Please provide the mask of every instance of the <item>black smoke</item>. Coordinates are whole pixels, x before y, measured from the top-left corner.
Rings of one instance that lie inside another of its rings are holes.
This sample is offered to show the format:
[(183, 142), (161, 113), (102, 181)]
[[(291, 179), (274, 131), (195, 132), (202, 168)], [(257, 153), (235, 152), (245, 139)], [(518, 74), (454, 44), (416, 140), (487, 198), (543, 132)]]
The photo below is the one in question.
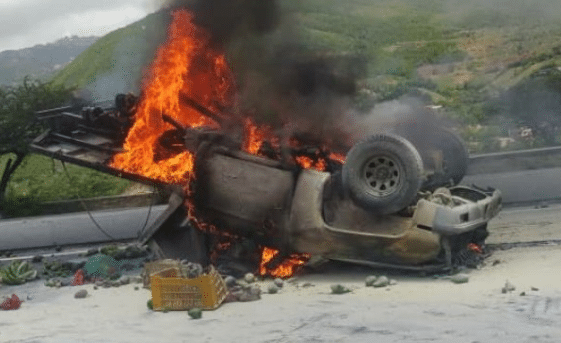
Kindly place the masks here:
[(311, 141), (326, 142), (336, 137), (341, 138), (340, 128), (343, 124), (343, 118), (357, 89), (357, 81), (366, 75), (366, 60), (360, 57), (324, 49), (319, 50), (310, 47), (303, 39), (303, 26), (298, 24), (298, 18), (284, 8), (280, 1), (270, 0), (177, 0), (166, 3), (170, 10), (181, 8), (187, 9), (194, 14), (194, 22), (210, 34), (212, 47), (217, 48), (225, 52), (228, 62), (235, 76), (238, 95), (235, 108), (230, 110), (243, 116), (252, 116), (257, 123), (267, 124), (278, 130), (281, 136), (288, 137), (296, 134), (309, 137)]

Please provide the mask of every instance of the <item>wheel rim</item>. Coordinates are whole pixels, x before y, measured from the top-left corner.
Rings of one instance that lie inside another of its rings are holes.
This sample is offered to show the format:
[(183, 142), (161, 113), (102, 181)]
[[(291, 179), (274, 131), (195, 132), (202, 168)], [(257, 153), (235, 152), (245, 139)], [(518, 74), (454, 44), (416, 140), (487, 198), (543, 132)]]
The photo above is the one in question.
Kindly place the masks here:
[(396, 191), (400, 186), (402, 175), (399, 165), (395, 159), (387, 156), (376, 156), (367, 161), (363, 168), (363, 179), (372, 193), (378, 196), (386, 196)]

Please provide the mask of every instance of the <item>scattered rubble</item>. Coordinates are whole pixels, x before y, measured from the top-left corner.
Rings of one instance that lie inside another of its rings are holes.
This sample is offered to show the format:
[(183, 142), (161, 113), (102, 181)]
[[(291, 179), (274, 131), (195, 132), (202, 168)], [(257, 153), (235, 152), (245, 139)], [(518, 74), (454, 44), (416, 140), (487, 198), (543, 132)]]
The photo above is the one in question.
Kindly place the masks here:
[(509, 293), (515, 290), (517, 288), (507, 280), (501, 291), (502, 291), (503, 294)]
[(76, 292), (74, 296), (77, 299), (82, 299), (87, 297), (87, 294), (88, 296), (87, 290), (81, 290), (77, 292)]
[(253, 283), (257, 280), (256, 279), (255, 275), (251, 273), (247, 273), (244, 277), (244, 281), (248, 283), (248, 284)]
[(459, 273), (450, 277), (450, 281), (456, 284), (461, 284), (466, 283), (469, 281), (469, 277), (467, 274)]
[(389, 279), (385, 276), (379, 276), (372, 285), (372, 287), (379, 288), (388, 286), (390, 283)]
[(342, 285), (338, 284), (334, 285), (331, 285), (331, 293), (334, 294), (343, 294), (351, 292), (352, 291), (348, 288)]
[(377, 277), (373, 275), (366, 277), (365, 282), (366, 287), (374, 286), (373, 285), (374, 283), (377, 279)]
[(279, 289), (276, 285), (273, 284), (268, 287), (268, 293), (270, 294), (274, 294), (278, 293)]
[(284, 285), (284, 281), (280, 278), (275, 278), (273, 282), (274, 282), (275, 286), (279, 287), (277, 288), (282, 288)]
[(224, 279), (227, 286), (228, 287), (230, 288), (236, 285), (236, 279), (232, 276), (228, 276)]

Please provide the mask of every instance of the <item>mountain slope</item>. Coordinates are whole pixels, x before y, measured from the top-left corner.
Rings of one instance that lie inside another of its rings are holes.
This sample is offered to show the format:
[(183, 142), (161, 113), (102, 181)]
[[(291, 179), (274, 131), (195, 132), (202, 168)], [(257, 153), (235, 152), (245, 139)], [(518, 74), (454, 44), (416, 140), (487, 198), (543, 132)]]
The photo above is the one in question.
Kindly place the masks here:
[(0, 52), (0, 85), (8, 85), (18, 82), (26, 76), (29, 76), (34, 79), (46, 79), (52, 76), (53, 73), (60, 70), (82, 52), (96, 41), (99, 37), (78, 37), (74, 36), (61, 39), (53, 43), (46, 44), (18, 50), (9, 50)]

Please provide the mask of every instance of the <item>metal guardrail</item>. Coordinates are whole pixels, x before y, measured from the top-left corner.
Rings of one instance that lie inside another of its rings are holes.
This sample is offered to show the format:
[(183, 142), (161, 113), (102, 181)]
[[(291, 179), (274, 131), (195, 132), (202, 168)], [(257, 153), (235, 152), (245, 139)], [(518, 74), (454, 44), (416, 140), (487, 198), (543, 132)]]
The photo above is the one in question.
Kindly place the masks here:
[(525, 170), (532, 170), (550, 168), (561, 167), (561, 146), (556, 147), (552, 147), (514, 151), (492, 153), (471, 155), (469, 159), (469, 163), (467, 175), (486, 174)]

